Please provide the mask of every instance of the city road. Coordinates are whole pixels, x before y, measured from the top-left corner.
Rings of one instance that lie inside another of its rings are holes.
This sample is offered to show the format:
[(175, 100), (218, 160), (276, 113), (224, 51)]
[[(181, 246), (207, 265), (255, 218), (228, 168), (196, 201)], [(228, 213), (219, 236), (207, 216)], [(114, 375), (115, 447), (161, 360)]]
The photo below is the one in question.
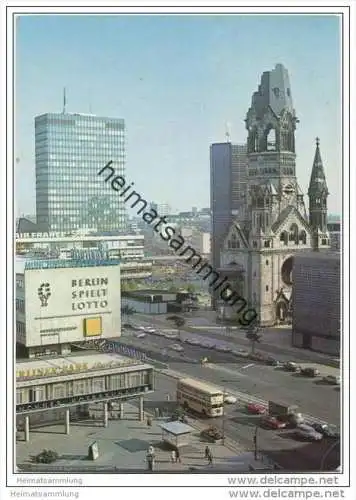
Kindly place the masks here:
[[(225, 386), (229, 391), (236, 391), (252, 395), (264, 400), (272, 400), (289, 404), (297, 404), (302, 412), (339, 426), (340, 418), (340, 391), (332, 386), (324, 385), (317, 379), (311, 379), (270, 366), (234, 356), (228, 353), (220, 353), (213, 350), (181, 343), (184, 349), (182, 353), (176, 352), (171, 349), (172, 344), (178, 344), (178, 340), (171, 340), (161, 336), (147, 334), (145, 338), (137, 339), (134, 332), (125, 331), (122, 337), (117, 339), (120, 343), (132, 346), (147, 354), (151, 358), (168, 363), (170, 369), (186, 375), (209, 381), (221, 387)], [(199, 362), (202, 357), (207, 357), (210, 362), (205, 366), (201, 366)], [(186, 338), (184, 333), (181, 338)], [(190, 337), (195, 335), (185, 334)]]

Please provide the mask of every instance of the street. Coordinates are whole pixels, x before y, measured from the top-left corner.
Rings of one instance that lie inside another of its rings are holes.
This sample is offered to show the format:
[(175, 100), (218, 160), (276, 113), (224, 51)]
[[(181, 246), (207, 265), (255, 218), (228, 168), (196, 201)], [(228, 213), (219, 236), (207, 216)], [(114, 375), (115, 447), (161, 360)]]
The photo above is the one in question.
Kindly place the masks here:
[[(286, 469), (296, 471), (319, 470), (324, 455), (326, 457), (324, 470), (334, 470), (340, 463), (340, 452), (337, 446), (327, 455), (327, 451), (332, 447), (333, 443), (325, 439), (318, 443), (307, 443), (296, 440), (293, 436), (293, 431), (289, 430), (274, 431), (258, 428), (257, 450), (270, 458)], [(254, 449), (253, 438), (260, 417), (247, 414), (243, 405), (239, 404), (225, 405), (225, 421), (223, 425), (223, 418), (201, 420), (207, 425), (217, 425), (220, 429), (225, 428), (225, 435), (240, 444), (247, 450), (251, 451)], [(152, 410), (156, 407), (164, 408), (172, 405), (176, 398), (175, 394), (177, 381), (162, 374), (156, 374), (155, 392), (147, 396), (146, 409)]]
[[(139, 339), (135, 337), (133, 332), (125, 332), (123, 336), (119, 339), (120, 343), (136, 347), (152, 358), (169, 363), (169, 368), (187, 375), (203, 379), (227, 388), (232, 391), (237, 391), (252, 395), (265, 400), (274, 400), (289, 404), (297, 404), (302, 412), (334, 424), (338, 425), (340, 420), (340, 391), (332, 386), (324, 385), (317, 380), (311, 379), (270, 366), (235, 357), (228, 353), (220, 353), (210, 349), (183, 344), (184, 352), (180, 353), (174, 351), (169, 348), (177, 341), (158, 336), (147, 334), (145, 338)], [(209, 360), (208, 366), (201, 366), (199, 360), (206, 356)]]

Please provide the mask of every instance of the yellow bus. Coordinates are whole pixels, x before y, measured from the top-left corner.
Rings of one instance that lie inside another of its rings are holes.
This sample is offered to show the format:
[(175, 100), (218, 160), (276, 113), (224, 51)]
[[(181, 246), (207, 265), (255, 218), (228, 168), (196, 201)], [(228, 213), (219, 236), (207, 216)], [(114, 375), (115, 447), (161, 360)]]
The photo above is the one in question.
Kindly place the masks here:
[(207, 417), (217, 417), (223, 415), (224, 397), (223, 391), (217, 387), (204, 382), (189, 378), (179, 379), (177, 386), (177, 402), (186, 410), (191, 410)]

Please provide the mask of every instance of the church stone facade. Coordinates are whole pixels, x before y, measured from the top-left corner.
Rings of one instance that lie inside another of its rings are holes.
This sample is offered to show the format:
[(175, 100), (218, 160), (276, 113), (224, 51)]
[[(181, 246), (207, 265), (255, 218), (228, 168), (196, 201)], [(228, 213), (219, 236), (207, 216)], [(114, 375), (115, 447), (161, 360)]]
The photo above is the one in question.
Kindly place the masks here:
[[(263, 73), (259, 87), (252, 97), (252, 102), (245, 120), (248, 135), (247, 139), (248, 179), (243, 210), (230, 226), (221, 244), (220, 263), (220, 273), (229, 277), (229, 281), (250, 306), (257, 311), (259, 325), (264, 326), (290, 322), (292, 311), (293, 256), (297, 253), (313, 250), (329, 249), (330, 243), (327, 228), (327, 199), (328, 193), (318, 139), (308, 192), (310, 211), (308, 219), (303, 194), (298, 183), (296, 173), (295, 132), (298, 121), (293, 105), (288, 71), (279, 63), (273, 70)], [(236, 310), (221, 302), (220, 306), (225, 318), (236, 316)]]

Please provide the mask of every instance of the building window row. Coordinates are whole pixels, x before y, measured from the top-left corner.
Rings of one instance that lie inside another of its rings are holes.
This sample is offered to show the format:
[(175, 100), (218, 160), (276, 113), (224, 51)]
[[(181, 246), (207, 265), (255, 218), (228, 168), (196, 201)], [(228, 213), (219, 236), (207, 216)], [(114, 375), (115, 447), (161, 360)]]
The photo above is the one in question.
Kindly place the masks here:
[[(137, 388), (150, 383), (150, 375), (148, 370), (144, 370), (137, 372), (125, 373), (113, 375), (83, 379), (44, 385), (30, 388), (17, 388), (16, 395), (17, 404), (23, 404), (48, 400), (54, 400), (67, 397), (78, 396), (107, 391), (116, 390), (127, 388)], [(108, 377), (108, 384), (105, 382)]]
[(16, 321), (16, 333), (19, 334), (25, 334), (25, 323), (24, 323), (20, 321)]
[(22, 313), (25, 313), (25, 301), (22, 299), (16, 299), (16, 311), (18, 311)]

